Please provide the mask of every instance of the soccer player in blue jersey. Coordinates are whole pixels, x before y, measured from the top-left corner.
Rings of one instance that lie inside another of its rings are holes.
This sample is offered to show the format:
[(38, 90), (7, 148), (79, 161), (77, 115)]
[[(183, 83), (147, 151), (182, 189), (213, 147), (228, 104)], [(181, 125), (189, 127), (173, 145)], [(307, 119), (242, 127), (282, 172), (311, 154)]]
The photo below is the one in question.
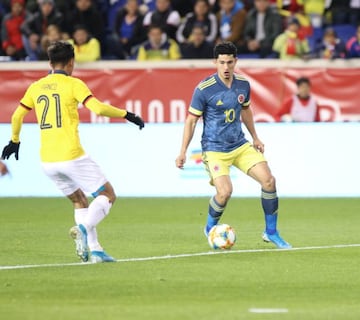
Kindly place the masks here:
[[(51, 68), (49, 74), (34, 82), (29, 86), (12, 116), (12, 135), (9, 144), (3, 148), (2, 159), (8, 159), (13, 153), (18, 161), (20, 142), (20, 133), (23, 119), (31, 110), (35, 110), (40, 129), (41, 143), (40, 153), (42, 166), (45, 173), (70, 200), (73, 204), (76, 225), (70, 229), (70, 234), (75, 242), (77, 254), (83, 262), (112, 262), (116, 260), (106, 253), (98, 240), (96, 227), (109, 213), (116, 198), (113, 188), (98, 165), (87, 155), (80, 142), (78, 130), (79, 121), (78, 104), (82, 103), (85, 107), (100, 115), (117, 118), (124, 118), (142, 128), (144, 127), (144, 121), (138, 116), (125, 110), (100, 102), (92, 93), (86, 84), (81, 80), (71, 76), (74, 68), (74, 48), (70, 43), (59, 41), (50, 45), (48, 52)], [(89, 203), (85, 192), (93, 196), (94, 200)], [(109, 141), (110, 136), (103, 139)]]
[[(195, 128), (199, 118), (203, 117), (202, 150), (202, 158), (210, 177), (210, 183), (216, 187), (216, 193), (210, 200), (207, 221), (204, 231), (207, 236), (212, 227), (218, 223), (232, 194), (233, 186), (229, 175), (230, 167), (234, 166), (258, 182), (261, 186), (261, 202), (265, 217), (265, 229), (262, 235), (264, 241), (274, 243), (278, 248), (285, 249), (291, 248), (291, 245), (281, 238), (277, 229), (278, 201), (275, 179), (263, 154), (264, 150), (264, 145), (257, 135), (255, 128), (252, 111), (250, 107), (250, 86), (248, 81), (242, 77), (234, 73), (235, 66), (237, 61), (237, 50), (232, 42), (223, 42), (214, 47), (214, 60), (217, 72), (200, 82), (195, 88), (185, 123), (180, 153), (175, 162), (178, 168), (184, 168), (187, 149), (192, 139)], [(241, 122), (246, 126), (253, 140), (252, 144), (245, 138)]]

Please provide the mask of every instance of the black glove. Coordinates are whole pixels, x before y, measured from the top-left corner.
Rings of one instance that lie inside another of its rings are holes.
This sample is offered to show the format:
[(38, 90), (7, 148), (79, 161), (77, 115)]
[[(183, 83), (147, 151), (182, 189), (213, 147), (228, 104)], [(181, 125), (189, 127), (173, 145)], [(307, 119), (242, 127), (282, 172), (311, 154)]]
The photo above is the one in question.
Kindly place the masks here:
[(16, 143), (9, 141), (9, 144), (3, 148), (2, 155), (2, 159), (9, 159), (9, 158), (14, 152), (16, 160), (20, 159), (19, 158), (18, 154), (19, 150), (20, 142)]
[(135, 114), (128, 111), (125, 117), (128, 121), (132, 122), (137, 125), (138, 125), (140, 130), (145, 126), (144, 122), (140, 116), (136, 115)]

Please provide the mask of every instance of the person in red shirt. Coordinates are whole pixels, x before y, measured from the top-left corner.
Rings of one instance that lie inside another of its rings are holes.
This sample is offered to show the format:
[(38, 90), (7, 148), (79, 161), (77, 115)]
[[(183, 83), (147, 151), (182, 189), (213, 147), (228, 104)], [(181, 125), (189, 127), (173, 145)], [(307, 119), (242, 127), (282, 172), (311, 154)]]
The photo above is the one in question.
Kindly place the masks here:
[(296, 80), (297, 89), (297, 93), (295, 94), (289, 99), (285, 101), (277, 113), (277, 121), (288, 122), (317, 122), (321, 121), (320, 118), (319, 106), (315, 98), (311, 94), (311, 83), (308, 77), (301, 77)]
[(26, 53), (23, 45), (22, 36), (20, 29), (21, 24), (25, 21), (25, 12), (24, 8), (25, 4), (25, 0), (11, 0), (11, 12), (5, 15), (2, 22), (1, 31), (2, 47), (6, 55), (10, 57), (12, 61), (13, 60), (22, 60), (26, 58)]

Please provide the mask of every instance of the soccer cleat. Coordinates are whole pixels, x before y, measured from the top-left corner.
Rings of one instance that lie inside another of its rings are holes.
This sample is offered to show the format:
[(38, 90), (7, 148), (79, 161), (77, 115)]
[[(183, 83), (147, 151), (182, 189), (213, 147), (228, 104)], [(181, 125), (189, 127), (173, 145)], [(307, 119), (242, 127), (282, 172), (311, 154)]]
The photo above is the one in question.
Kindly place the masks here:
[(203, 232), (204, 230), (204, 234), (206, 238), (208, 238), (210, 230), (217, 224), (214, 225), (210, 227), (207, 225), (205, 226)]
[(75, 226), (71, 228), (69, 233), (70, 235), (73, 239), (75, 243), (76, 247), (76, 253), (80, 258), (83, 262), (87, 262), (89, 258), (89, 252), (87, 242), (87, 233), (86, 229), (83, 225), (79, 224), (78, 226)]
[(206, 238), (208, 238), (209, 232), (207, 228), (207, 226), (205, 226), (203, 232), (204, 230), (204, 234)]
[(91, 257), (90, 261), (93, 263), (111, 262), (116, 262), (116, 260), (112, 257), (108, 255), (105, 251), (91, 251)]
[(275, 232), (277, 233), (271, 235), (265, 232), (264, 230), (262, 237), (263, 241), (267, 242), (271, 242), (275, 244), (279, 249), (289, 249), (293, 247), (283, 239), (280, 236), (278, 232)]

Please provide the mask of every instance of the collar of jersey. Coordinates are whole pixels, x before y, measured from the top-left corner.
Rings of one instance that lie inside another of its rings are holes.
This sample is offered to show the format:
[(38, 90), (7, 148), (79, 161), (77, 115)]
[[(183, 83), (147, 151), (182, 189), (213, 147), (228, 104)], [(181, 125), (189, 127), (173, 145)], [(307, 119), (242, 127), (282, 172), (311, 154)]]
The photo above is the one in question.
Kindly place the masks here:
[(68, 74), (63, 70), (51, 70), (50, 69), (49, 74), (62, 74), (68, 76)]

